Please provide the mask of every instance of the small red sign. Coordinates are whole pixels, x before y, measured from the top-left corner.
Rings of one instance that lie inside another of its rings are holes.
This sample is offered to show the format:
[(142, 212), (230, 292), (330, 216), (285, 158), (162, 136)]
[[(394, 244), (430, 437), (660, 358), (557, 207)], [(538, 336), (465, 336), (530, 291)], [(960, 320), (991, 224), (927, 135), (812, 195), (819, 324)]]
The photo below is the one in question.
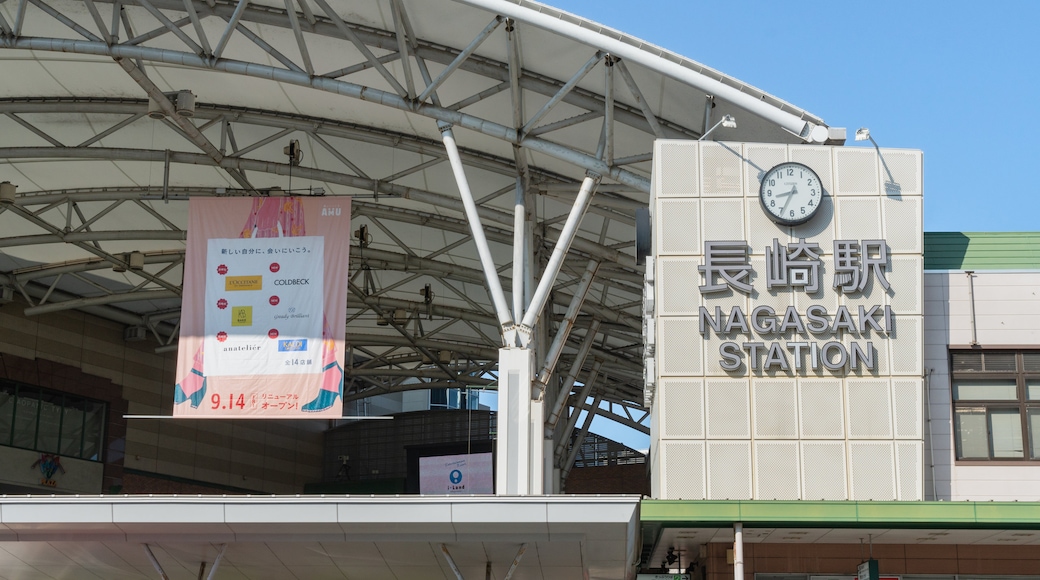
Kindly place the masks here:
[(225, 309), (228, 305), (228, 303), (226, 299), (220, 298), (217, 303), (217, 307), (222, 310)]
[(271, 264), (269, 268), (272, 273), (277, 273), (280, 269), (280, 265), (276, 262)]
[(279, 297), (275, 295), (270, 297), (269, 300), (270, 305), (274, 306), (278, 305), (280, 301)]
[(279, 335), (279, 333), (277, 329), (270, 329), (268, 333), (269, 338), (274, 339), (276, 339)]
[(226, 332), (222, 331), (221, 331), (217, 333), (216, 337), (219, 342), (223, 342), (226, 341), (227, 337), (228, 336)]
[(219, 275), (223, 275), (227, 274), (228, 270), (228, 269), (227, 265), (221, 264), (217, 267), (217, 271)]

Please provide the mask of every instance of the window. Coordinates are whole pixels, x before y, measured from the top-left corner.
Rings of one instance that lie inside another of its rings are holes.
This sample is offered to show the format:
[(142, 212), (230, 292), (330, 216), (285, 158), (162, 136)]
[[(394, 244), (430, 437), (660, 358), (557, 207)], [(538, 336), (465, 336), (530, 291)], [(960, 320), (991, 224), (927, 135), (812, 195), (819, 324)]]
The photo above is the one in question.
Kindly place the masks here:
[(956, 456), (958, 460), (1013, 460), (1040, 461), (1040, 351), (984, 350), (953, 350), (951, 354)]
[(68, 457), (99, 461), (101, 457), (106, 407), (104, 403), (10, 381), (0, 380), (0, 444)]

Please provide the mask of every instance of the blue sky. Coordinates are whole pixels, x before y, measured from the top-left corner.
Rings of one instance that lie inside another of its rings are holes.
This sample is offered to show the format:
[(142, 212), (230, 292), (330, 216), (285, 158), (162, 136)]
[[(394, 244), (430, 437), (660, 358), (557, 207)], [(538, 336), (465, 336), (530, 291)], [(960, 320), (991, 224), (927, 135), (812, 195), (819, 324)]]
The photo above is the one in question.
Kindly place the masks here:
[(1040, 112), (1040, 2), (1026, 1), (963, 2), (957, 1), (872, 0), (868, 2), (731, 0), (710, 3), (697, 0), (544, 0), (548, 4), (648, 41), (746, 82), (821, 117), (828, 125), (848, 128), (848, 146), (864, 146), (852, 140), (856, 129), (866, 125), (880, 146), (924, 150), (925, 231), (1040, 231)]
[[(865, 146), (852, 140), (856, 128), (867, 126), (880, 146), (924, 150), (925, 231), (1040, 231), (1040, 113), (1040, 32), (1040, 2), (890, 1), (727, 0), (719, 3), (694, 0), (542, 0), (551, 5), (650, 42), (746, 82), (821, 117), (829, 125), (848, 129), (848, 146)], [(642, 450), (648, 448), (649, 438), (597, 417), (591, 430)]]

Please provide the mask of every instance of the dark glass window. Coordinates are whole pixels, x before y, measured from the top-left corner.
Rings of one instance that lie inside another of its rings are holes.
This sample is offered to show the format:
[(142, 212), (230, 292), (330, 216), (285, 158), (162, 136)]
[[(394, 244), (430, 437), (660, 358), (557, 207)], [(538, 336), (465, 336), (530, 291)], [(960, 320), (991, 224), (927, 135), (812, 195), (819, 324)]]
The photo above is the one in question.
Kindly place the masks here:
[(104, 431), (106, 408), (105, 403), (10, 381), (0, 380), (0, 445), (4, 445), (70, 457), (100, 461)]
[(1040, 460), (1040, 351), (990, 350), (972, 350), (968, 351), (951, 351), (952, 371), (952, 386), (956, 456), (960, 460)]

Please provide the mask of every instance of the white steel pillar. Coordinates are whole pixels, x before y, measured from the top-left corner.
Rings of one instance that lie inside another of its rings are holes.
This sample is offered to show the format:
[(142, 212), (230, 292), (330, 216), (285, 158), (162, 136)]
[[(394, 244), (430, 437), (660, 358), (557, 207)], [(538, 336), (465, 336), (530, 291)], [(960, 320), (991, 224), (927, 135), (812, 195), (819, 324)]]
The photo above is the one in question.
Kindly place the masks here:
[(735, 536), (734, 543), (734, 580), (744, 580), (743, 536), (743, 530), (742, 523), (734, 523), (734, 532)]
[(539, 495), (543, 493), (542, 437), (543, 407), (541, 401), (531, 401), (534, 364), (533, 350), (526, 348), (513, 347), (499, 349), (499, 372), (496, 474), (496, 495)]

